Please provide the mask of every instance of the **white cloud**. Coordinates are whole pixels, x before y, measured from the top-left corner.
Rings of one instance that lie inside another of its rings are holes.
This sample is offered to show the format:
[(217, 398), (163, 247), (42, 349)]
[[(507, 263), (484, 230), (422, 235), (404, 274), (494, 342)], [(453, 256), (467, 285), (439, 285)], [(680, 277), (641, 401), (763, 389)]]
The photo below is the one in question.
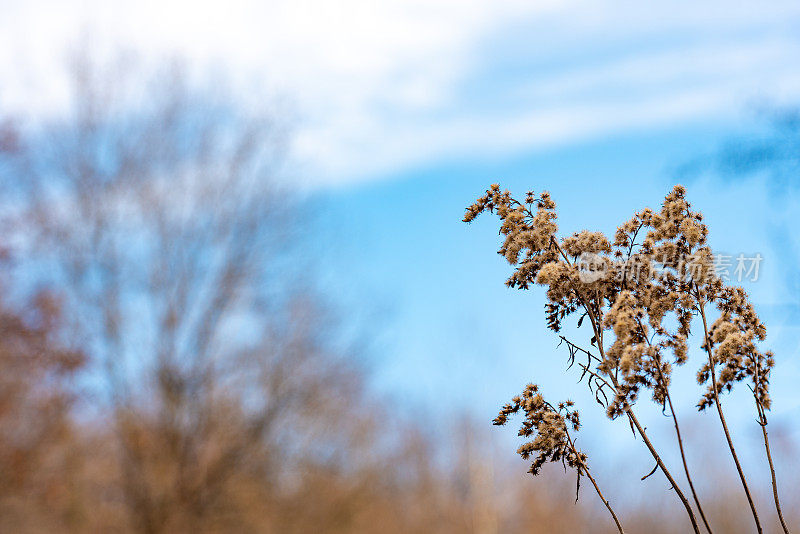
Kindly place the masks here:
[[(289, 96), (300, 113), (296, 150), (311, 181), (321, 186), (375, 178), (448, 155), (492, 156), (583, 139), (632, 128), (656, 127), (681, 121), (732, 113), (751, 96), (782, 97), (798, 95), (799, 73), (794, 64), (800, 50), (800, 36), (796, 31), (800, 10), (796, 2), (750, 3), (711, 2), (658, 4), (637, 2), (428, 0), (259, 2), (252, 0), (218, 2), (143, 0), (135, 3), (94, 0), (71, 2), (33, 0), (6, 3), (0, 22), (0, 74), (4, 81), (0, 106), (47, 110), (63, 101), (63, 84), (54, 72), (65, 47), (88, 28), (99, 37), (98, 42), (128, 44), (151, 54), (178, 52), (199, 62), (221, 65), (244, 80), (263, 78), (270, 87)], [(24, 76), (32, 71), (47, 78), (46, 91), (34, 91)]]

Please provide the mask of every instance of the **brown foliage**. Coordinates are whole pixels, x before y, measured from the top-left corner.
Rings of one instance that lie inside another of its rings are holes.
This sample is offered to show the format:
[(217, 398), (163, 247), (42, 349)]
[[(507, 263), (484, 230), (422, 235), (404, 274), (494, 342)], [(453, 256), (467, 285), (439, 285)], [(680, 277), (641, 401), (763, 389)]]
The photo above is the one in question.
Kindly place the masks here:
[(59, 344), (57, 334), (61, 317), (59, 307), (51, 296), (41, 293), (27, 307), (27, 317), (21, 317), (3, 304), (0, 310), (0, 481), (0, 530), (11, 531), (45, 527), (66, 519), (70, 511), (70, 481), (64, 471), (72, 456), (73, 425), (70, 412), (74, 398), (72, 378), (85, 362), (82, 355)]

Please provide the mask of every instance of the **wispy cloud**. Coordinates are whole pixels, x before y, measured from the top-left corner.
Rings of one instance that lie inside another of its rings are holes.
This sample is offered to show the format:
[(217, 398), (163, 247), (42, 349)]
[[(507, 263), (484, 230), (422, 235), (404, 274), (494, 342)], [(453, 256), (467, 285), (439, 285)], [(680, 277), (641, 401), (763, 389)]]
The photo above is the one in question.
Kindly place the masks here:
[[(357, 0), (265, 3), (248, 0), (225, 2), (173, 2), (146, 0), (137, 3), (91, 0), (69, 4), (36, 0), (6, 5), (0, 27), (0, 69), (6, 91), (0, 90), (0, 105), (30, 107), (35, 93), (24, 88), (20, 74), (28, 68), (51, 74), (64, 46), (88, 28), (106, 41), (134, 46), (149, 54), (179, 52), (201, 63), (221, 64), (244, 80), (263, 78), (270, 88), (289, 96), (300, 113), (296, 151), (312, 184), (323, 186), (373, 179), (445, 156), (491, 157), (604, 135), (633, 128), (656, 128), (682, 121), (731, 116), (750, 98), (792, 99), (800, 94), (800, 73), (793, 58), (800, 57), (800, 7), (795, 2), (747, 3), (712, 2), (673, 4), (566, 1), (547, 2), (452, 0), (366, 2)], [(47, 73), (50, 96), (36, 96), (39, 107), (57, 105), (59, 81)]]

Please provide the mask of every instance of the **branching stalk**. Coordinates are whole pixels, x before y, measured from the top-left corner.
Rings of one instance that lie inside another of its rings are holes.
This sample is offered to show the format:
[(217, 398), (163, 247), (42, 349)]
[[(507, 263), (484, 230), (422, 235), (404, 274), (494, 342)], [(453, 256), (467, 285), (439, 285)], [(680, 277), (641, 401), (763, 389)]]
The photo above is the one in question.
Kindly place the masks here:
[[(630, 407), (626, 407), (625, 412), (630, 421), (642, 437), (645, 444), (661, 470), (680, 499), (689, 517), (693, 530), (696, 534), (700, 534), (695, 515), (690, 504), (674, 478), (666, 466)], [(599, 322), (587, 300), (580, 291), (581, 290), (573, 285), (573, 289), (579, 297), (582, 304), (590, 319), (601, 360), (604, 361), (606, 359), (603, 347), (602, 332)], [(564, 252), (555, 239), (551, 239), (551, 243), (558, 250), (562, 257), (568, 265), (572, 265), (569, 259)], [(609, 374), (609, 379), (611, 380), (615, 390), (619, 390), (619, 383), (615, 375)]]

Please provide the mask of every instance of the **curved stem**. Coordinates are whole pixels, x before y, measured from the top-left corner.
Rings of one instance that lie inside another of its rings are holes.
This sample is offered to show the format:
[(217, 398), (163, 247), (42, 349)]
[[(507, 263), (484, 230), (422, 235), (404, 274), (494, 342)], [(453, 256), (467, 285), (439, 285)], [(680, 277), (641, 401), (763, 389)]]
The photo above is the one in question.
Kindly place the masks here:
[(656, 461), (659, 468), (664, 474), (684, 506), (692, 524), (693, 529), (696, 534), (700, 533), (694, 513), (689, 502), (657, 452), (640, 423), (631, 409), (627, 407), (626, 414), (629, 419), (643, 439), (648, 449), (653, 457)]
[[(711, 528), (700, 503), (699, 498), (693, 484), (685, 454), (681, 433), (667, 384), (660, 370), (661, 368), (660, 356), (656, 352), (657, 358), (658, 378), (664, 386), (664, 390), (665, 398), (670, 410), (671, 417), (673, 421), (677, 440), (684, 470), (692, 495), (694, 501), (703, 522), (704, 526), (709, 534), (713, 534)], [(652, 347), (652, 343), (647, 337), (641, 321), (637, 318), (637, 322), (641, 331), (643, 338), (647, 341), (648, 345)]]
[(775, 471), (770, 448), (768, 434), (766, 428), (768, 423), (765, 409), (758, 396), (758, 387), (759, 381), (758, 363), (755, 364), (755, 383), (756, 387), (753, 389), (753, 393), (759, 417), (759, 425), (761, 426), (765, 447), (766, 454), (770, 470), (774, 501), (776, 509), (784, 534), (790, 534), (783, 516), (780, 504)]
[(611, 515), (617, 527), (620, 534), (624, 534), (624, 530), (620, 522), (615, 513), (611, 507), (609, 501), (605, 499), (598, 486), (595, 480), (587, 470), (585, 473), (588, 478), (593, 485), (598, 495), (607, 508)]
[(745, 493), (759, 534), (763, 532), (757, 512), (742, 468), (737, 455), (735, 449), (724, 415), (719, 398), (719, 393), (717, 387), (715, 372), (715, 365), (708, 332), (707, 320), (704, 311), (704, 304), (698, 293), (698, 307), (702, 320), (704, 331), (705, 346), (709, 361), (712, 388), (715, 404), (724, 432), (730, 451), (736, 467)]
[[(612, 508), (609, 501), (603, 495), (597, 483), (590, 473), (587, 465), (582, 461), (577, 475), (580, 476), (580, 469), (585, 474), (592, 484), (601, 500), (608, 510), (612, 517), (620, 534), (624, 534), (623, 528), (616, 514)], [(581, 458), (580, 454), (577, 450), (567, 430), (566, 433), (568, 442), (573, 452), (577, 458)]]
[(777, 513), (782, 527), (785, 534), (789, 534), (789, 531), (783, 516), (780, 504), (777, 486), (776, 475), (772, 458), (766, 426), (767, 424), (765, 415), (763, 416), (763, 420), (761, 424), (765, 447), (767, 457), (770, 469), (773, 491), (773, 495)]
[(666, 397), (674, 424), (677, 439), (684, 469), (693, 498), (704, 525), (708, 533), (712, 534), (712, 530), (700, 504), (699, 499), (694, 487), (689, 471), (680, 430), (677, 419), (669, 393), (667, 391)]

